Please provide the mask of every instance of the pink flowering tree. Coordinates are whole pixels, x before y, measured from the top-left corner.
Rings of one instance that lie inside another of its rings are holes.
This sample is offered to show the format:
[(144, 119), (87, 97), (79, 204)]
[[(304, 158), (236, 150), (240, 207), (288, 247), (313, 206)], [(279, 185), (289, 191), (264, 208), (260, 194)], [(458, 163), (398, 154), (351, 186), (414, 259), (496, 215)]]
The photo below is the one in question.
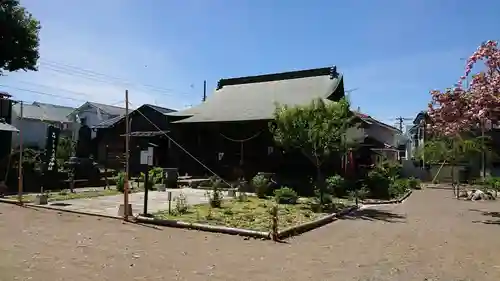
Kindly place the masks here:
[[(498, 42), (490, 40), (482, 44), (468, 59), (464, 75), (459, 80), (455, 87), (442, 92), (438, 91), (431, 91), (432, 100), (429, 106), (429, 116), (432, 121), (430, 125), (432, 131), (439, 135), (450, 136), (454, 136), (462, 132), (477, 128), (485, 124), (497, 124), (500, 120), (500, 51), (498, 48)], [(484, 62), (484, 68), (474, 75), (472, 72), (473, 68), (480, 62)], [(472, 78), (470, 85), (464, 85), (469, 78)]]
[[(432, 91), (428, 114), (430, 118), (429, 128), (432, 134), (436, 137), (434, 141), (446, 141), (448, 147), (451, 154), (447, 157), (449, 162), (457, 162), (461, 155), (467, 155), (466, 151), (480, 147), (483, 152), (485, 148), (484, 135), (479, 143), (469, 137), (480, 128), (482, 132), (500, 121), (500, 52), (497, 42), (491, 40), (481, 44), (477, 50), (468, 59), (464, 75), (459, 80), (455, 87), (444, 91)], [(473, 75), (472, 69), (482, 62), (485, 67)], [(429, 142), (429, 147), (437, 145)], [(471, 80), (470, 86), (465, 82)], [(484, 156), (482, 163), (484, 172)]]
[[(470, 122), (486, 125), (486, 122), (493, 124), (498, 124), (500, 113), (499, 107), (500, 105), (500, 50), (498, 47), (498, 42), (490, 40), (482, 44), (472, 55), (467, 61), (465, 72), (460, 78), (458, 85), (460, 87), (469, 77), (473, 77), (466, 90), (469, 94), (468, 103), (468, 111), (472, 116)], [(481, 69), (477, 74), (472, 74), (473, 68), (480, 62), (484, 63), (484, 69)]]

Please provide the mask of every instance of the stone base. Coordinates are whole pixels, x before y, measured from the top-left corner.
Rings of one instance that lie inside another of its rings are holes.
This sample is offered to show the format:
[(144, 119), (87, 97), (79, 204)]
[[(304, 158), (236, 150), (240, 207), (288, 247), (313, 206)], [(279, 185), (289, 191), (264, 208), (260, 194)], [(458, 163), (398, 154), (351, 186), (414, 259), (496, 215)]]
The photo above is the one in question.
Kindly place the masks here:
[(48, 195), (42, 194), (41, 195), (37, 195), (34, 200), (34, 204), (39, 205), (47, 205), (48, 203)]
[[(124, 209), (125, 205), (124, 204), (120, 204), (118, 212), (118, 216), (123, 217), (125, 216), (125, 207)], [(128, 204), (128, 214), (126, 215), (130, 216), (133, 216), (132, 208), (132, 204)]]

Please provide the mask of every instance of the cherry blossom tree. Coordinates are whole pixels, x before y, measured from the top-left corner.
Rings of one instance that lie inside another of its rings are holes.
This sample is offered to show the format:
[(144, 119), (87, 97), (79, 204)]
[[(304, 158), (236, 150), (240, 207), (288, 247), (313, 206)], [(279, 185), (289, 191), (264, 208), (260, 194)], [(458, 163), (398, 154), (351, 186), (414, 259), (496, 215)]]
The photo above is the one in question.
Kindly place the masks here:
[[(482, 133), (481, 138), (483, 154), (482, 161), (483, 178), (485, 169), (485, 153), (484, 130), (500, 122), (500, 51), (498, 48), (498, 42), (490, 40), (482, 43), (474, 53), (468, 58), (464, 74), (460, 78), (455, 86), (442, 92), (437, 90), (431, 91), (431, 101), (428, 112), (430, 119), (428, 126), (434, 136), (447, 139), (453, 147), (462, 147), (460, 144), (466, 142), (465, 135), (470, 139), (471, 134), (465, 134), (470, 132), (474, 132), (480, 129)], [(485, 66), (478, 72), (473, 74), (472, 69), (482, 62)], [(465, 82), (472, 78), (470, 85)]]
[[(454, 88), (447, 89), (443, 92), (437, 90), (431, 91), (431, 95), (432, 99), (429, 105), (429, 116), (431, 120), (430, 126), (433, 132), (440, 135), (449, 136), (455, 136), (461, 132), (477, 128), (486, 124), (497, 124), (500, 120), (500, 76), (500, 51), (498, 48), (498, 42), (490, 40), (481, 44), (477, 50), (468, 58), (464, 75), (461, 76)], [(473, 68), (480, 62), (484, 62), (484, 68), (476, 74), (472, 74)], [(472, 78), (470, 85), (464, 85), (469, 78)]]
[[(460, 78), (458, 85), (460, 86), (468, 77), (472, 76), (472, 81), (466, 90), (469, 94), (468, 103), (468, 108), (472, 116), (471, 122), (481, 123), (490, 122), (493, 124), (498, 124), (500, 113), (499, 107), (500, 105), (500, 50), (498, 47), (498, 42), (490, 40), (482, 44), (471, 56), (467, 61), (465, 72)], [(483, 62), (485, 68), (476, 74), (472, 74), (472, 70), (479, 62)]]

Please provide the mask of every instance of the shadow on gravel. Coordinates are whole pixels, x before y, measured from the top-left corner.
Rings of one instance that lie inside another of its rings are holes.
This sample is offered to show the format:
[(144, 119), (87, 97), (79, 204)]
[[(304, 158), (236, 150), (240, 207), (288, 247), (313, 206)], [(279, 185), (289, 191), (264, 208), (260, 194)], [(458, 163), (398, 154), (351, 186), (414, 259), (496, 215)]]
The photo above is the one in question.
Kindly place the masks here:
[(401, 215), (386, 211), (375, 209), (362, 209), (351, 214), (345, 215), (339, 219), (346, 220), (358, 220), (377, 221), (381, 221), (393, 223), (406, 223), (406, 216)]
[(429, 189), (442, 190), (448, 190), (452, 191), (453, 190), (451, 186), (449, 187), (444, 187), (434, 186), (432, 187), (425, 187), (425, 189)]
[(500, 225), (500, 212), (492, 212), (484, 211), (476, 209), (469, 209), (469, 211), (476, 212), (477, 212), (484, 216), (492, 218), (492, 219), (483, 220), (477, 221), (473, 221), (473, 223), (479, 223), (496, 225)]

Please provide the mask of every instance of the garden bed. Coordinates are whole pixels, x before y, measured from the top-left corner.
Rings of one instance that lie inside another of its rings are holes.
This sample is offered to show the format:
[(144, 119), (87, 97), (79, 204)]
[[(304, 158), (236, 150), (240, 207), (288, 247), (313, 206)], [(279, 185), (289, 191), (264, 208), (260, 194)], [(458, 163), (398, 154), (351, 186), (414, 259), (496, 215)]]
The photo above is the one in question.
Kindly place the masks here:
[[(161, 211), (154, 214), (154, 218), (161, 220), (180, 221), (188, 223), (192, 223), (221, 226), (267, 232), (271, 230), (271, 219), (270, 210), (275, 204), (274, 198), (262, 199), (255, 197), (248, 197), (244, 200), (234, 199), (223, 201), (221, 208), (212, 208), (208, 203), (191, 206), (182, 214), (173, 210), (171, 215), (166, 211)], [(282, 204), (278, 205), (278, 229), (284, 229), (318, 219), (338, 210), (342, 209), (351, 204), (349, 200), (336, 199), (328, 211), (320, 212), (315, 212), (313, 204), (308, 200), (301, 200), (302, 202), (295, 204)]]
[[(72, 193), (68, 191), (54, 192), (47, 192), (49, 202), (62, 201), (74, 199), (78, 199), (91, 198), (103, 196), (110, 196), (119, 194), (123, 194), (115, 189), (106, 189), (104, 190), (96, 190), (80, 191)], [(34, 202), (36, 197), (39, 194), (27, 194), (22, 196), (22, 201), (25, 203), (30, 203)], [(6, 197), (8, 199), (17, 200), (17, 195), (14, 195)]]

